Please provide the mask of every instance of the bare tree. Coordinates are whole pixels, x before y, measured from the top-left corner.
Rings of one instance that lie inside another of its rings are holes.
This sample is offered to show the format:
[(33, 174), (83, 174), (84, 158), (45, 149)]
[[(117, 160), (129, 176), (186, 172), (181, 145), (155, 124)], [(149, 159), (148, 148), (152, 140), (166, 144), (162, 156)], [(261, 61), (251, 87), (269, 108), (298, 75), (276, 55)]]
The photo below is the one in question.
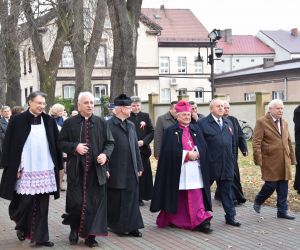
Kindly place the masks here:
[[(76, 84), (75, 93), (75, 101), (77, 98), (79, 93), (84, 90), (87, 91), (91, 91), (91, 78), (101, 41), (107, 10), (106, 0), (90, 1), (86, 1), (87, 6), (84, 10), (84, 4), (82, 0), (73, 0), (73, 6), (74, 20), (71, 31), (70, 40), (74, 60), (75, 72), (75, 80)], [(91, 33), (89, 33), (90, 27), (93, 23)]]
[[(56, 11), (57, 16), (55, 20), (55, 24), (57, 29), (55, 36), (55, 40), (53, 44), (49, 59), (46, 58), (44, 51), (44, 45), (39, 30), (39, 26), (33, 10), (33, 5), (31, 1), (23, 1), (23, 8), (25, 16), (27, 21), (28, 29), (34, 50), (36, 61), (40, 79), (40, 90), (48, 94), (47, 100), (49, 104), (53, 104), (55, 95), (56, 79), (57, 72), (59, 64), (61, 60), (62, 54), (63, 49), (68, 38), (69, 33), (69, 29), (72, 19), (72, 13), (69, 7), (69, 0), (57, 0), (57, 4), (54, 4), (53, 7)], [(45, 0), (40, 2), (45, 3)]]
[[(2, 103), (6, 102), (5, 103), (10, 106), (20, 105), (21, 103), (20, 71), (20, 62), (19, 47), (17, 31), (18, 31), (18, 21), (20, 13), (20, 4), (21, 0), (11, 0), (9, 4), (7, 0), (0, 0), (0, 7), (1, 35), (1, 43), (0, 54), (3, 59), (1, 63), (0, 77), (1, 101)], [(6, 97), (4, 97), (5, 89), (7, 90)]]
[(133, 95), (136, 72), (136, 54), (138, 34), (137, 30), (139, 26), (139, 21), (141, 10), (142, 0), (129, 0), (125, 1), (111, 0), (107, 1), (111, 24), (112, 24), (114, 47), (113, 65), (111, 75), (111, 101), (120, 94), (124, 93), (130, 96)]

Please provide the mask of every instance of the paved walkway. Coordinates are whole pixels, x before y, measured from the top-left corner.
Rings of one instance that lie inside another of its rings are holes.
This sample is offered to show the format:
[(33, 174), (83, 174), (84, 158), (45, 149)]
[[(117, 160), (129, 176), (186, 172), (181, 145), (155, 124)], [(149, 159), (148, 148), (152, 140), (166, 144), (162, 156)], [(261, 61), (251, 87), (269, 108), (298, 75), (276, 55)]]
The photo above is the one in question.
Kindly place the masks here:
[[(119, 237), (112, 233), (105, 237), (98, 237), (97, 239), (100, 244), (99, 249), (186, 249), (266, 249), (300, 249), (300, 214), (294, 214), (297, 220), (291, 221), (276, 218), (276, 209), (269, 207), (263, 207), (260, 215), (254, 213), (251, 202), (237, 207), (237, 218), (243, 225), (239, 228), (229, 226), (224, 223), (224, 214), (220, 203), (214, 201), (213, 206), (214, 210), (212, 223), (213, 233), (208, 235), (199, 232), (195, 232), (173, 228), (158, 229), (155, 224), (157, 214), (153, 214), (149, 212), (149, 202), (141, 208), (143, 216), (145, 227), (142, 231), (144, 238)], [(65, 204), (65, 193), (62, 193), (62, 197), (58, 200), (51, 199), (49, 217), (50, 238), (55, 244), (54, 249), (61, 250), (86, 248), (82, 241), (76, 246), (70, 246), (68, 240), (69, 228), (61, 223), (61, 214), (63, 213)], [(37, 248), (31, 245), (29, 241), (21, 242), (17, 240), (14, 228), (14, 223), (9, 219), (7, 210), (9, 202), (0, 197), (0, 250), (23, 249), (23, 250)]]

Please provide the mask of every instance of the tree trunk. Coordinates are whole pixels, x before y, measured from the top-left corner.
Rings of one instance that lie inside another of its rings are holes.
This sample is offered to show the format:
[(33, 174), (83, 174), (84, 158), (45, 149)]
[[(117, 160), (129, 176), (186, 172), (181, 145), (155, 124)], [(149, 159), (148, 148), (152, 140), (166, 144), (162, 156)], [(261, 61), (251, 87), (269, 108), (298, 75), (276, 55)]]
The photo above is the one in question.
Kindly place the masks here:
[(6, 74), (5, 52), (4, 27), (6, 27), (5, 20), (6, 22), (7, 10), (7, 9), (3, 0), (0, 0), (0, 24), (2, 28), (1, 27), (0, 34), (0, 107), (6, 103), (6, 82), (7, 84), (6, 78)]
[(23, 1), (23, 6), (24, 12), (28, 25), (28, 30), (31, 35), (31, 39), (35, 54), (38, 69), (40, 78), (40, 90), (47, 94), (47, 101), (49, 105), (53, 105), (54, 101), (56, 82), (56, 76), (58, 67), (61, 60), (62, 54), (63, 49), (67, 40), (69, 33), (69, 28), (71, 24), (72, 17), (68, 0), (58, 0), (56, 5), (57, 17), (56, 23), (57, 27), (57, 31), (55, 39), (49, 59), (50, 60), (46, 60), (44, 53), (42, 38), (39, 33), (38, 28), (37, 20), (34, 19), (34, 15), (30, 1)]
[(117, 96), (122, 93), (124, 93), (130, 96), (134, 94), (134, 88), (136, 72), (136, 55), (137, 37), (138, 39), (137, 31), (139, 23), (139, 16), (140, 18), (142, 0), (132, 0), (124, 1), (112, 0), (107, 3), (113, 32), (114, 50), (113, 63), (111, 75), (111, 101)]
[[(19, 46), (17, 33), (19, 13), (20, 13), (20, 0), (12, 0), (10, 3), (10, 14), (8, 14), (8, 1), (1, 1), (0, 7), (1, 11), (1, 36), (3, 44), (1, 45), (2, 51), (0, 52), (5, 60), (2, 64), (3, 68), (2, 67), (1, 80), (1, 89), (6, 90), (6, 97), (5, 103), (10, 106), (21, 105), (20, 69), (20, 63)], [(1, 94), (1, 99), (3, 99), (3, 94)], [(6, 79), (4, 80), (4, 75), (6, 75)]]
[[(75, 72), (75, 95), (74, 99), (77, 100), (78, 94), (82, 91), (91, 91), (91, 78), (101, 41), (104, 24), (107, 10), (106, 0), (100, 0), (96, 1), (96, 11), (94, 19), (93, 28), (89, 37), (86, 33), (85, 37), (84, 23), (83, 2), (82, 0), (75, 0), (73, 4), (74, 21), (71, 34), (71, 39), (70, 41), (74, 60)], [(84, 47), (88, 39), (89, 41), (86, 47)], [(92, 13), (89, 14), (93, 17)]]

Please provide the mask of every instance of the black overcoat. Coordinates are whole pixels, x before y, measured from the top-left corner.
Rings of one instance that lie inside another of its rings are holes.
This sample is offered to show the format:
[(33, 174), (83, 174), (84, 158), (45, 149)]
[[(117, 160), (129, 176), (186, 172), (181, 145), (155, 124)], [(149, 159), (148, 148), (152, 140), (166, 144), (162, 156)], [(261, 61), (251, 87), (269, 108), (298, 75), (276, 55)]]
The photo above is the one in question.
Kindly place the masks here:
[[(10, 200), (13, 198), (13, 194), (15, 189), (15, 184), (17, 180), (17, 174), (21, 159), (23, 147), (31, 130), (31, 120), (33, 116), (28, 110), (13, 117), (8, 124), (3, 145), (3, 153), (2, 158), (1, 165), (4, 169), (0, 186), (0, 197)], [(57, 186), (59, 187), (59, 178), (58, 171), (63, 168), (62, 158), (62, 154), (57, 145), (58, 136), (59, 132), (56, 123), (54, 119), (48, 115), (42, 112), (42, 116), (46, 132), (50, 152), (53, 162), (55, 166), (54, 168)], [(58, 187), (58, 191), (50, 194), (54, 194), (55, 199), (59, 198), (59, 189)]]
[[(127, 119), (129, 120), (135, 124), (137, 136), (138, 140), (143, 140), (144, 143), (142, 147), (139, 148), (141, 154), (149, 158), (151, 156), (151, 152), (150, 143), (152, 142), (154, 135), (154, 130), (149, 114), (142, 112), (137, 113), (139, 114), (131, 113), (131, 116)], [(143, 127), (141, 126), (141, 122), (145, 122), (145, 126)]]
[[(84, 118), (79, 114), (78, 115), (68, 118), (64, 123), (59, 135), (59, 146), (61, 150), (67, 154), (67, 179), (68, 183), (77, 184), (82, 176), (79, 176), (79, 171), (80, 155), (76, 153), (76, 149), (77, 145), (81, 142), (81, 134), (83, 127)], [(114, 140), (111, 133), (106, 121), (103, 118), (92, 115), (89, 119), (91, 124), (89, 128), (90, 142), (90, 150), (92, 150), (93, 160), (92, 164), (100, 167), (96, 167), (97, 177), (100, 186), (106, 183), (106, 168), (100, 166), (97, 162), (97, 156), (103, 152), (107, 157), (109, 159), (112, 153), (114, 146)]]
[(143, 170), (142, 162), (138, 145), (137, 135), (136, 134), (135, 125), (131, 121), (127, 120), (124, 121), (127, 127), (126, 131), (122, 128), (121, 124), (121, 120), (114, 116), (107, 121), (112, 132), (112, 134), (115, 140), (115, 147), (111, 156), (109, 163), (109, 167), (110, 177), (108, 181), (108, 188), (125, 189), (127, 185), (127, 166), (128, 162), (124, 160), (124, 154), (122, 149), (128, 145), (128, 143), (125, 145), (122, 144), (122, 137), (127, 136), (129, 143), (131, 155), (132, 162), (132, 166), (135, 174), (137, 183), (138, 183), (138, 172)]
[(210, 173), (211, 183), (215, 180), (233, 180), (234, 174), (235, 161), (234, 152), (235, 148), (234, 135), (234, 131), (233, 126), (230, 120), (226, 118), (223, 118), (223, 125), (221, 130), (219, 126), (211, 114), (199, 120), (198, 124), (204, 136), (208, 149), (208, 158)]
[[(178, 191), (180, 178), (183, 148), (182, 145), (182, 129), (180, 129), (178, 123), (169, 127), (165, 131), (163, 137), (163, 141), (158, 162), (154, 186), (153, 195), (150, 207), (150, 212), (156, 212), (162, 210), (171, 213), (177, 213)], [(209, 171), (207, 163), (207, 147), (201, 131), (196, 124), (190, 124), (190, 133), (199, 151), (201, 171), (204, 185), (203, 192), (203, 199), (206, 210), (211, 210), (211, 203), (210, 184)]]
[(296, 168), (294, 185), (295, 190), (300, 191), (300, 104), (294, 111), (294, 118), (293, 116), (295, 135), (295, 149), (296, 163), (297, 161)]

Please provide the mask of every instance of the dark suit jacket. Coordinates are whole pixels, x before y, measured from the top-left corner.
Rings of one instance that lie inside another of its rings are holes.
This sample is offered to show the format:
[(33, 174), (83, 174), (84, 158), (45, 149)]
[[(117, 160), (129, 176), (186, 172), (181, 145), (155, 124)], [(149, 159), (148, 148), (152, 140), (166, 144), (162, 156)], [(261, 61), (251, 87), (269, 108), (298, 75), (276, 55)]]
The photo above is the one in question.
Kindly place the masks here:
[[(153, 139), (154, 135), (154, 130), (149, 114), (142, 112), (140, 112), (136, 114), (131, 112), (131, 116), (127, 119), (129, 120), (135, 124), (136, 131), (138, 140), (143, 140), (144, 145), (143, 146), (139, 148), (141, 154), (147, 157), (151, 157), (151, 151), (150, 144)], [(144, 127), (141, 126), (141, 122), (142, 122), (146, 123)]]
[(294, 115), (293, 119), (295, 127), (295, 140), (296, 144), (300, 144), (300, 104), (294, 111)]
[[(0, 197), (10, 200), (12, 199), (17, 179), (17, 175), (18, 169), (20, 164), (23, 147), (31, 130), (31, 121), (32, 115), (28, 110), (13, 117), (10, 121), (7, 128), (3, 146), (3, 153), (2, 158), (1, 165), (4, 169), (0, 186)], [(46, 132), (50, 152), (55, 168), (54, 167), (57, 186), (59, 187), (59, 178), (58, 173), (59, 169), (62, 169), (62, 154), (57, 145), (58, 135), (58, 129), (55, 120), (47, 114), (43, 113), (42, 112), (42, 116)], [(59, 198), (59, 188), (58, 191), (53, 193), (55, 198)]]
[[(80, 142), (81, 130), (82, 132), (84, 118), (79, 114), (75, 116), (67, 119), (64, 123), (59, 135), (59, 147), (63, 152), (67, 153), (67, 165), (68, 183), (77, 184), (81, 176), (79, 176), (79, 161), (81, 156), (75, 152), (77, 146)], [(102, 185), (106, 183), (106, 168), (98, 166), (97, 160), (97, 156), (102, 153), (106, 154), (109, 160), (112, 153), (114, 146), (114, 140), (112, 136), (111, 132), (105, 120), (99, 117), (93, 115), (89, 118), (91, 124), (89, 128), (90, 142), (90, 147), (92, 151), (93, 158), (92, 163), (96, 165), (96, 169), (99, 185)]]
[(125, 189), (127, 185), (127, 166), (128, 162), (123, 159), (127, 159), (129, 157), (124, 155), (124, 148), (128, 146), (128, 142), (129, 143), (131, 158), (132, 162), (131, 165), (134, 171), (136, 178), (137, 183), (138, 181), (138, 171), (143, 171), (142, 162), (138, 145), (137, 134), (136, 136), (135, 125), (131, 121), (127, 120), (125, 121), (127, 128), (126, 132), (121, 126), (121, 120), (114, 116), (107, 121), (112, 132), (113, 137), (115, 141), (115, 146), (109, 162), (109, 168), (110, 176), (108, 180), (108, 187), (111, 188), (121, 189)]
[(211, 114), (199, 120), (198, 124), (203, 133), (205, 139), (208, 147), (208, 158), (210, 171), (210, 175), (211, 181), (218, 180), (232, 180), (234, 176), (234, 163), (235, 165), (234, 150), (235, 147), (234, 142), (233, 125), (229, 119), (223, 118), (223, 126), (221, 131), (219, 126)]

